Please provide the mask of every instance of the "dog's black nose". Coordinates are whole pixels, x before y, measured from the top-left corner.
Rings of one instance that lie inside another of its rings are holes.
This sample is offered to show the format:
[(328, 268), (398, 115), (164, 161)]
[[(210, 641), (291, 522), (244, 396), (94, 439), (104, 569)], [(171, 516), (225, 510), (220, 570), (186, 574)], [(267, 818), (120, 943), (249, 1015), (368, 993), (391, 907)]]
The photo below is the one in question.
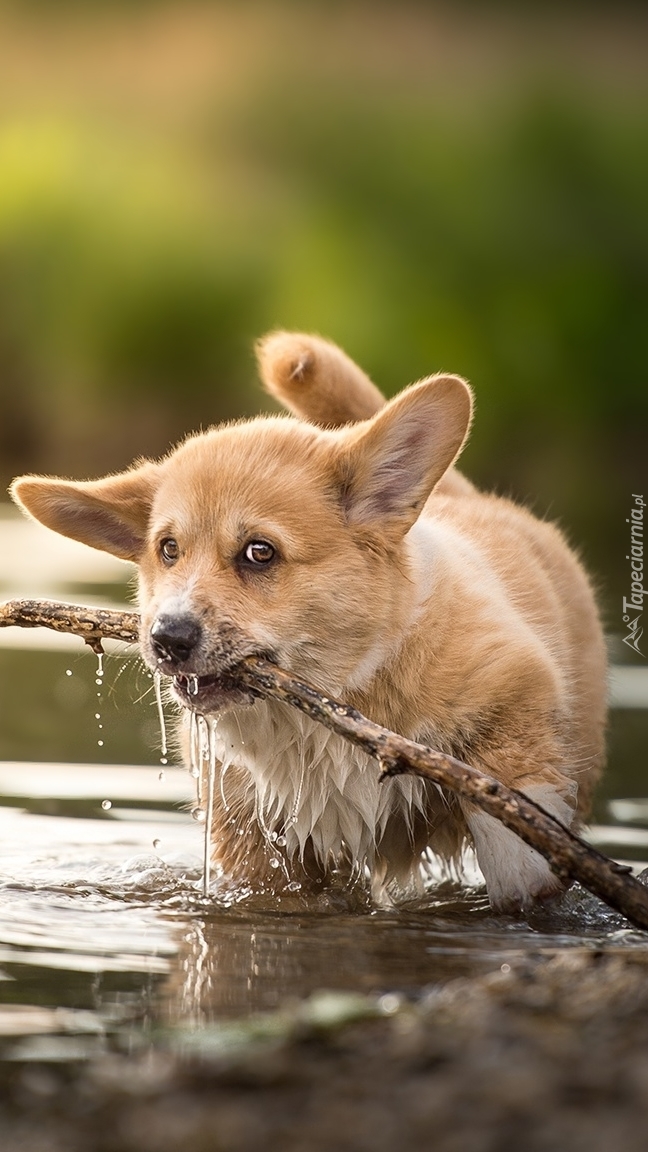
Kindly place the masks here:
[(153, 623), (150, 633), (152, 643), (156, 652), (163, 660), (175, 663), (184, 663), (190, 656), (201, 640), (202, 632), (201, 626), (195, 618), (189, 615), (174, 616), (170, 615), (160, 615)]

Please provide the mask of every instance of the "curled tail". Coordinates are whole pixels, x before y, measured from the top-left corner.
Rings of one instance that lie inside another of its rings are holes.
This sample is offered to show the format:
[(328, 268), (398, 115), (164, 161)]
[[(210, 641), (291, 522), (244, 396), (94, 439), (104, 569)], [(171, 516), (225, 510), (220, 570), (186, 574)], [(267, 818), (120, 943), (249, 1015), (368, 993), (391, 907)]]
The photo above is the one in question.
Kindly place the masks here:
[(332, 428), (370, 418), (383, 407), (386, 399), (361, 369), (337, 346), (317, 336), (278, 331), (271, 333), (258, 342), (256, 350), (261, 378), (266, 390), (297, 416), (319, 426)]
[[(365, 373), (336, 345), (317, 336), (277, 331), (264, 336), (257, 344), (256, 351), (261, 379), (266, 390), (296, 416), (321, 427), (334, 428), (371, 418), (385, 405), (385, 398)], [(452, 467), (442, 478), (436, 488), (437, 493), (447, 495), (463, 495), (474, 491), (472, 484)]]

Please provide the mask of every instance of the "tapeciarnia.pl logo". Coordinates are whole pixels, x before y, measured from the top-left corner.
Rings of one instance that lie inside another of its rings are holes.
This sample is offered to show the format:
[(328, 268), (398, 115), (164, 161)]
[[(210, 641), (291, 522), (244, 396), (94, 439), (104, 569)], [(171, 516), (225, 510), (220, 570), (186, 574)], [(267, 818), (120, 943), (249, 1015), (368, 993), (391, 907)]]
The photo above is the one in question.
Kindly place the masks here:
[(648, 592), (643, 587), (644, 567), (643, 556), (644, 514), (645, 504), (643, 495), (633, 494), (634, 505), (626, 522), (630, 524), (630, 552), (625, 558), (630, 561), (631, 573), (631, 592), (629, 597), (623, 596), (623, 621), (627, 628), (627, 635), (623, 637), (623, 642), (640, 654), (644, 655), (638, 644), (644, 631), (639, 622), (643, 611), (643, 598)]

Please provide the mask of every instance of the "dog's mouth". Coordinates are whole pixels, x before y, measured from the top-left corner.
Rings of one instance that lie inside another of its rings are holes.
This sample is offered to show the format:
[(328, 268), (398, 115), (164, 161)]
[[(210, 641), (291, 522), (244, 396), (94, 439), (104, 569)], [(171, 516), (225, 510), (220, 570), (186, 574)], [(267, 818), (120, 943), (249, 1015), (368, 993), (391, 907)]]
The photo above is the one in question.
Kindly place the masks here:
[(226, 674), (201, 676), (190, 674), (176, 673), (173, 677), (173, 688), (182, 706), (198, 713), (206, 714), (225, 711), (233, 707), (251, 704), (256, 697), (253, 692), (238, 685), (233, 677)]

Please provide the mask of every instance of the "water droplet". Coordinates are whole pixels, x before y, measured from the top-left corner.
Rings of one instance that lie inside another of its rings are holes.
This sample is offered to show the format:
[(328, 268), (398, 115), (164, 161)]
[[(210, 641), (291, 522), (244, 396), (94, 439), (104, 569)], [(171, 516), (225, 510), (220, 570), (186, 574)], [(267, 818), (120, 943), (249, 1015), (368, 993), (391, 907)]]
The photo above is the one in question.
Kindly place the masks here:
[(103, 810), (110, 810), (112, 807), (112, 802), (109, 800), (103, 800), (101, 806)]
[(97, 678), (95, 682), (97, 686), (102, 686), (102, 680), (99, 678)]
[(161, 845), (161, 840), (159, 839), (154, 839), (152, 843), (155, 850), (156, 849)]
[(164, 781), (165, 779), (165, 775), (164, 771), (160, 771), (158, 775), (158, 778), (160, 782)]
[(67, 675), (65, 676), (71, 676), (73, 675), (73, 671), (71, 669), (67, 669), (65, 674)]
[(287, 886), (287, 891), (294, 892), (301, 890), (301, 884), (296, 881), (291, 881)]
[(279, 867), (280, 865), (280, 861), (275, 857), (270, 859), (269, 863), (271, 867), (275, 869)]
[(99, 740), (98, 739), (97, 744), (99, 747), (103, 747), (104, 743), (103, 740)]
[(160, 763), (163, 765), (167, 765), (168, 762), (167, 757), (164, 756), (160, 758)]
[(95, 719), (100, 720), (101, 716), (100, 712), (95, 714)]
[(194, 808), (191, 813), (193, 819), (200, 823), (204, 823), (206, 818), (206, 814), (203, 808)]
[(277, 846), (281, 847), (285, 847), (287, 842), (285, 835), (279, 835), (276, 839)]
[(244, 830), (242, 829), (238, 829), (236, 834), (239, 836), (243, 836), (244, 834)]
[(100, 723), (98, 726), (99, 729), (103, 729), (103, 724)]
[(190, 774), (192, 778), (197, 779), (199, 778), (200, 772), (197, 766), (193, 766), (190, 770)]
[(269, 840), (273, 843), (277, 841), (277, 833), (273, 831), (272, 830), (269, 834)]

